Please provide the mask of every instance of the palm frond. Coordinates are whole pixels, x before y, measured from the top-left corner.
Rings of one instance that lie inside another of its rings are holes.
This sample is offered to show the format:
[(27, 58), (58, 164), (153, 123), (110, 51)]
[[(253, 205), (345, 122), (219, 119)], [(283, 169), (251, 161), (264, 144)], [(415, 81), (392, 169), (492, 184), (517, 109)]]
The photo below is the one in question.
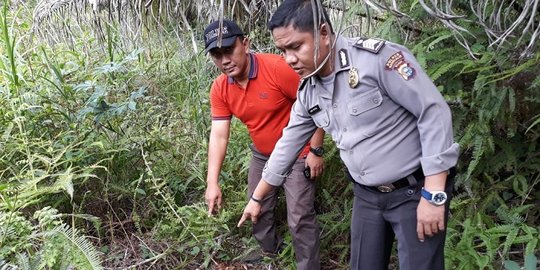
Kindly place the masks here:
[[(533, 54), (540, 33), (539, 14), (539, 0), (510, 1), (498, 0), (470, 0), (468, 8), (461, 3), (450, 0), (439, 1), (437, 0), (419, 0), (419, 4), (431, 17), (435, 18), (449, 29), (453, 31), (455, 39), (468, 51), (471, 57), (475, 58), (475, 55), (471, 49), (471, 44), (475, 42), (476, 38), (474, 34), (469, 31), (467, 25), (472, 23), (480, 26), (491, 41), (490, 45), (498, 49), (505, 48), (513, 48), (517, 47), (522, 48), (521, 57), (529, 57)], [(406, 13), (399, 10), (395, 0), (390, 1), (388, 0), (351, 0), (357, 3), (364, 2), (376, 12), (386, 11), (395, 16), (400, 17), (408, 17)], [(473, 14), (474, 18), (468, 18), (466, 14)], [(455, 11), (460, 10), (460, 15)]]

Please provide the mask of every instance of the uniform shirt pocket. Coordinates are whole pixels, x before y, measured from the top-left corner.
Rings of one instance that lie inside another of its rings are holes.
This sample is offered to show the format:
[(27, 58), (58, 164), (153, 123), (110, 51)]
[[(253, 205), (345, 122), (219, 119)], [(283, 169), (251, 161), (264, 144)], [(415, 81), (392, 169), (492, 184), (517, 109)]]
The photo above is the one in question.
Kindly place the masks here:
[(327, 111), (319, 111), (319, 112), (313, 115), (312, 118), (317, 127), (321, 128), (328, 127), (330, 123), (329, 118)]
[(348, 111), (351, 115), (356, 116), (373, 109), (379, 107), (382, 103), (383, 98), (378, 88), (374, 88), (363, 94), (354, 98), (348, 103)]
[(356, 96), (351, 96), (350, 100), (347, 104), (347, 110), (349, 118), (348, 122), (351, 127), (354, 127), (354, 130), (367, 137), (370, 137), (376, 134), (390, 124), (393, 120), (394, 117), (391, 112), (387, 107), (391, 105), (383, 102), (384, 97), (379, 89), (380, 88), (372, 88), (362, 93), (356, 93)]

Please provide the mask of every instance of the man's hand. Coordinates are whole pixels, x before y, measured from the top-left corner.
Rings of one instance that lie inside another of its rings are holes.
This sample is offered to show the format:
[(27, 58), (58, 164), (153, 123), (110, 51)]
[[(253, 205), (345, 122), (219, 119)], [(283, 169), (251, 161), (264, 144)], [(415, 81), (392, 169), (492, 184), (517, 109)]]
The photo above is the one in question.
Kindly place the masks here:
[(441, 231), (445, 230), (444, 216), (445, 216), (445, 205), (437, 206), (433, 205), (423, 198), (421, 198), (419, 204), (417, 208), (417, 229), (418, 239), (423, 243), (425, 239), (425, 235), (432, 236), (436, 234)]
[(213, 214), (214, 210), (218, 211), (221, 207), (222, 203), (222, 195), (221, 190), (218, 184), (211, 184), (209, 183), (206, 190), (205, 195), (206, 203), (208, 207), (208, 216), (210, 216)]
[(322, 157), (317, 156), (314, 154), (310, 152), (307, 156), (305, 163), (305, 167), (310, 167), (311, 178), (309, 179), (314, 179), (317, 177), (322, 175), (324, 168), (324, 158)]
[(251, 219), (251, 220), (255, 225), (257, 222), (257, 220), (261, 210), (261, 205), (253, 200), (250, 199), (244, 210), (243, 214), (237, 226), (238, 227), (240, 227), (247, 219)]

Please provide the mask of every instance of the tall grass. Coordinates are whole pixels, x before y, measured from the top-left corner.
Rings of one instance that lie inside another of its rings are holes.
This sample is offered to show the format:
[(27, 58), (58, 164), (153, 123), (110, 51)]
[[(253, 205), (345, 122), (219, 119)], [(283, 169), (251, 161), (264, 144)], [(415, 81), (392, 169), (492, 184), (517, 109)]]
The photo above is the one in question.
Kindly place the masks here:
[(18, 77), (15, 59), (15, 42), (12, 31), (13, 27), (9, 25), (8, 16), (10, 15), (9, 10), (9, 0), (4, 0), (0, 17), (0, 28), (2, 32), (3, 46), (6, 51), (7, 61), (8, 59), (7, 68), (5, 61), (1, 61), (2, 65), (2, 71), (7, 75), (14, 87), (19, 86), (19, 79)]

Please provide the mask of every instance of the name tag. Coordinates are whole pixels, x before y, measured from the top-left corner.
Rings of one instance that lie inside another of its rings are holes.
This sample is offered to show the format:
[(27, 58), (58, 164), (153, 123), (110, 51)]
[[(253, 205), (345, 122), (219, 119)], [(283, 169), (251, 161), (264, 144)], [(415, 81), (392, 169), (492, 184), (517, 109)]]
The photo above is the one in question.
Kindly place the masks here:
[(314, 107), (308, 109), (308, 113), (311, 115), (312, 115), (322, 110), (320, 109), (319, 105), (315, 105)]

